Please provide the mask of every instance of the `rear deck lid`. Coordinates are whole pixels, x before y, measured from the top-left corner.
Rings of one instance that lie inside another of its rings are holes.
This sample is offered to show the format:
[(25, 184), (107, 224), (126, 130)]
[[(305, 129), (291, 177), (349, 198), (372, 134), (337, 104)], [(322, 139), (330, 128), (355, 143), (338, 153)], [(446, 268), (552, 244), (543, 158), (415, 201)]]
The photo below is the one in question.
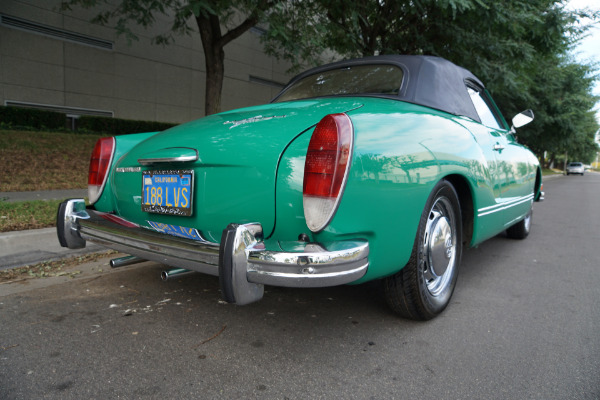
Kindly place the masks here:
[[(343, 112), (362, 106), (356, 98), (329, 98), (264, 105), (218, 114), (178, 126), (158, 134), (140, 143), (118, 161), (113, 172), (112, 189), (119, 215), (141, 225), (156, 228), (156, 223), (197, 229), (204, 238), (216, 242), (220, 241), (221, 232), (230, 223), (260, 222), (266, 235), (273, 229), (275, 212), (275, 185), (278, 162), (285, 149), (295, 138), (311, 129), (327, 114)], [(189, 216), (169, 215), (142, 211), (142, 184), (144, 171), (159, 173), (192, 171), (192, 210)]]

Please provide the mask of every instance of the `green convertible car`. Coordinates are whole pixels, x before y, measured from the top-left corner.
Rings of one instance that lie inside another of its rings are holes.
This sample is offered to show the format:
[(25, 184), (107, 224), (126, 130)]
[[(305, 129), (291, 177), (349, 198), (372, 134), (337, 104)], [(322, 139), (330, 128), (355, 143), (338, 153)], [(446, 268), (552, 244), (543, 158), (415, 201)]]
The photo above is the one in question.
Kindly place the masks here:
[(505, 231), (509, 237), (524, 239), (530, 231), (533, 201), (542, 199), (542, 175), (537, 159), (526, 147), (515, 142), (514, 129), (533, 120), (530, 109), (514, 117), (510, 128), (482, 84), (472, 73), (444, 59), (430, 56), (381, 56), (339, 62), (315, 68), (296, 76), (271, 103), (213, 115), (160, 132), (125, 135), (100, 139), (93, 150), (89, 172), (89, 207), (80, 199), (68, 199), (59, 206), (57, 230), (61, 246), (81, 249), (88, 240), (131, 255), (110, 261), (114, 267), (150, 259), (177, 268), (164, 273), (164, 277), (190, 270), (218, 276), (223, 300), (242, 305), (262, 299), (265, 285), (293, 287), (323, 287), (383, 279), (382, 290), (392, 310), (406, 318), (431, 319), (447, 308), (456, 283), (462, 250)]

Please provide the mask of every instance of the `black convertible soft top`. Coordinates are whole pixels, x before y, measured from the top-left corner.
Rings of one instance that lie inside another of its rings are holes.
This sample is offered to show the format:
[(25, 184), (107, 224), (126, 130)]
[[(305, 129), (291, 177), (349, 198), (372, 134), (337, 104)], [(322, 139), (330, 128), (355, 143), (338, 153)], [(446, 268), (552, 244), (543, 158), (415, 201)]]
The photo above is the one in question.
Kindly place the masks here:
[(341, 61), (314, 68), (295, 76), (286, 86), (281, 93), (285, 92), (291, 85), (308, 76), (330, 70), (360, 65), (379, 64), (389, 64), (398, 66), (403, 70), (404, 76), (402, 85), (397, 95), (382, 94), (378, 95), (369, 94), (369, 95), (400, 100), (441, 110), (452, 114), (466, 116), (481, 122), (465, 85), (469, 84), (480, 89), (484, 89), (482, 82), (469, 71), (443, 58), (432, 56), (410, 55), (384, 55)]

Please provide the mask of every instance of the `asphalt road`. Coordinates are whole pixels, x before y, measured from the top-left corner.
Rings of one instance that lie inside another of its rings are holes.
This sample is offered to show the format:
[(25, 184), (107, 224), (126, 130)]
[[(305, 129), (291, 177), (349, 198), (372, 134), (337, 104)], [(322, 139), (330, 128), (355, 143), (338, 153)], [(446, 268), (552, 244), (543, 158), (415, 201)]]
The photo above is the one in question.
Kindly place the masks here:
[(375, 284), (312, 290), (269, 288), (263, 301), (242, 308), (220, 302), (217, 278), (197, 274), (165, 283), (158, 280), (159, 264), (148, 263), (100, 273), (96, 265), (76, 280), (0, 285), (0, 399), (11, 399), (457, 399), (600, 399), (600, 222), (600, 175), (589, 173), (584, 176), (559, 177), (546, 183), (547, 201), (535, 205), (532, 233), (524, 242), (499, 236), (466, 252), (452, 304), (441, 317), (423, 324), (399, 319), (388, 311)]

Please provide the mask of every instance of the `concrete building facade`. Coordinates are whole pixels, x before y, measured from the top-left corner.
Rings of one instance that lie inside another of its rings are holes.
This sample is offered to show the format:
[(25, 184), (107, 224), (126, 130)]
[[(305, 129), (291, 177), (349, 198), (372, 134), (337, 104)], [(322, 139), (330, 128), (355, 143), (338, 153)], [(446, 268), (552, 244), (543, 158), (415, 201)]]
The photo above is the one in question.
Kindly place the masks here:
[[(176, 37), (175, 43), (168, 46), (153, 45), (150, 40), (157, 34), (168, 31), (170, 21), (160, 18), (151, 29), (136, 28), (137, 41), (130, 43), (123, 37), (118, 37), (115, 29), (89, 23), (99, 10), (76, 9), (66, 12), (59, 12), (60, 0), (1, 0), (0, 5), (0, 105), (42, 108), (64, 112), (69, 115), (102, 115), (120, 118), (181, 123), (204, 115), (205, 62), (199, 34)], [(260, 40), (260, 29), (252, 29), (226, 47), (225, 74), (222, 103), (222, 111), (268, 102), (290, 77), (286, 72), (288, 66), (264, 54)]]

